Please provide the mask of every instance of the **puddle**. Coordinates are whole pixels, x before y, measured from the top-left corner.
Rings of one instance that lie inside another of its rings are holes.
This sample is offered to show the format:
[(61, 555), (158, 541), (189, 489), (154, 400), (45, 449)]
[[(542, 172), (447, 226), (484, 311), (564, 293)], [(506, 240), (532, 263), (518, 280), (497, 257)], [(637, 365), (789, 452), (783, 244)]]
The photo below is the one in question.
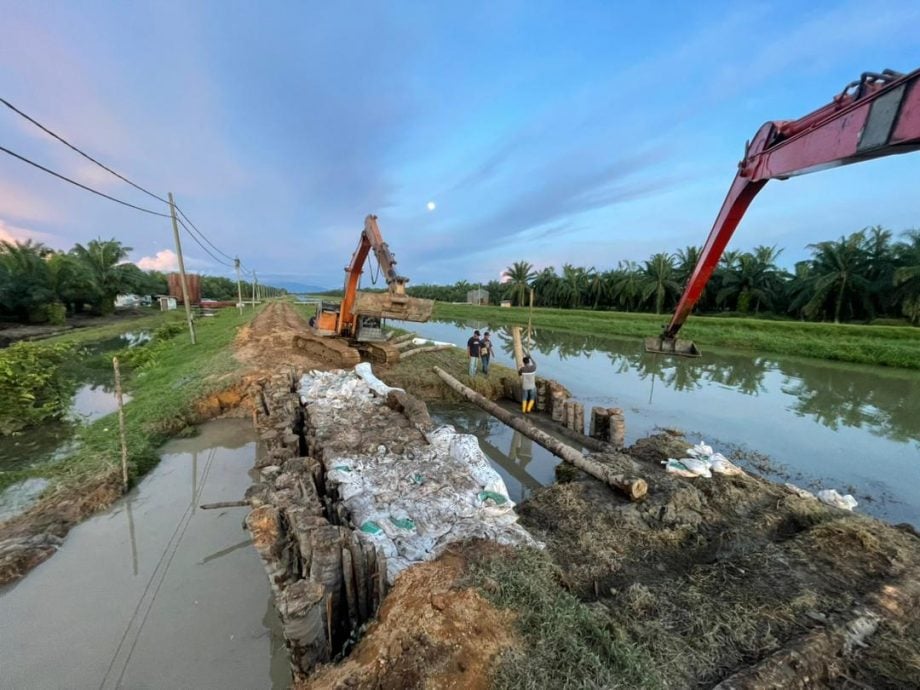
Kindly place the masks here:
[(32, 478), (12, 485), (0, 492), (0, 523), (20, 514), (30, 507), (47, 487), (50, 481), (40, 478)]
[(287, 688), (290, 682), (288, 660), (263, 567), (241, 524), (245, 508), (200, 511), (199, 504), (240, 498), (252, 480), (249, 475), (256, 453), (255, 435), (249, 424), (240, 420), (215, 420), (202, 426), (197, 438), (172, 440), (161, 449), (161, 462), (141, 483), (111, 509), (73, 528), (59, 552), (17, 583), (0, 591), (0, 686), (54, 688), (179, 687)]

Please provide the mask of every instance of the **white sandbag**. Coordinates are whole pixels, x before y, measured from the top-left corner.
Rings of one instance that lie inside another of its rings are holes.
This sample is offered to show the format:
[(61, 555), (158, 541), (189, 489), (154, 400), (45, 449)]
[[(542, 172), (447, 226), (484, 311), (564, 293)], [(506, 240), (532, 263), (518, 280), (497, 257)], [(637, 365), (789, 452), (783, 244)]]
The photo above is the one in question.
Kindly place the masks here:
[(708, 478), (712, 476), (709, 468), (709, 464), (707, 460), (691, 457), (687, 457), (680, 459), (681, 465), (683, 465), (697, 476)]
[(682, 461), (676, 459), (670, 458), (664, 463), (666, 472), (676, 474), (683, 477), (690, 478), (695, 478), (697, 474), (684, 465)]
[(732, 476), (741, 475), (745, 472), (726, 458), (720, 453), (713, 453), (709, 459), (709, 466), (711, 471), (720, 474)]
[(835, 489), (826, 489), (817, 492), (817, 498), (826, 504), (845, 510), (852, 511), (858, 504), (855, 498), (851, 494), (843, 495), (839, 494)]
[(412, 339), (412, 343), (415, 345), (422, 345), (443, 346), (456, 347), (456, 344), (417, 337)]
[(694, 457), (702, 459), (707, 458), (713, 455), (713, 448), (702, 441), (686, 451), (688, 455)]
[(371, 390), (384, 398), (389, 391), (403, 390), (402, 389), (390, 387), (374, 375), (372, 369), (371, 364), (367, 362), (362, 362), (354, 366), (355, 372), (361, 377)]

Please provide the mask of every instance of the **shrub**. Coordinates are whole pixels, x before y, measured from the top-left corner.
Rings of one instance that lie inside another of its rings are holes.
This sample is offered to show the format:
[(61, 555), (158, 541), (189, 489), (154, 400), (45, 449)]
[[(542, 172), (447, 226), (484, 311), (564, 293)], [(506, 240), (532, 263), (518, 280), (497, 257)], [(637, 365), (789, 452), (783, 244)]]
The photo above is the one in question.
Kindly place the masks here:
[(45, 420), (59, 417), (66, 412), (74, 391), (73, 383), (63, 374), (62, 365), (74, 352), (74, 346), (66, 343), (44, 344), (20, 342), (0, 351), (0, 435), (7, 435)]

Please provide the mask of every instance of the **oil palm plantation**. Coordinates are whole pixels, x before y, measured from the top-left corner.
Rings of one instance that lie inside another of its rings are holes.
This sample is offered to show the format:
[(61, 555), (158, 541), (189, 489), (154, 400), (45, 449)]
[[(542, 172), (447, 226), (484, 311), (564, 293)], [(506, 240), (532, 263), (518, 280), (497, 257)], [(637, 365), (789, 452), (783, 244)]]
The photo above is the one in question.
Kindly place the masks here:
[(93, 293), (90, 302), (98, 313), (111, 313), (114, 309), (115, 296), (130, 286), (130, 275), (128, 270), (122, 263), (132, 249), (115, 240), (104, 240), (100, 239), (90, 241), (86, 246), (77, 243), (71, 253), (84, 267), (90, 276), (93, 286)]
[(920, 325), (920, 231), (914, 230), (907, 233), (907, 241), (899, 245), (898, 252), (898, 261), (899, 265), (894, 272), (893, 281), (896, 288), (895, 295), (903, 313), (913, 325)]
[(833, 314), (834, 323), (839, 323), (842, 317), (850, 319), (857, 315), (871, 311), (870, 297), (871, 282), (867, 277), (868, 260), (865, 248), (865, 233), (857, 232), (836, 241), (829, 241), (808, 245), (814, 252), (810, 281), (812, 296), (803, 309), (809, 318), (818, 318), (827, 314)]

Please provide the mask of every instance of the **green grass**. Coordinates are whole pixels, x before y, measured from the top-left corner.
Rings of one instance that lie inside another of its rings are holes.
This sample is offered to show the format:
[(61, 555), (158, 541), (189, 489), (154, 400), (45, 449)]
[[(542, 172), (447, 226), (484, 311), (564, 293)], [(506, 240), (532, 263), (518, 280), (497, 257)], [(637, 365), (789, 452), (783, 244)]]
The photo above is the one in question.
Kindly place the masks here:
[[(681, 331), (679, 337), (693, 340), (699, 345), (758, 351), (864, 364), (920, 369), (920, 329), (911, 327), (855, 325), (724, 317), (692, 316)], [(669, 319), (669, 315), (660, 315), (602, 311), (535, 308), (533, 312), (533, 326), (561, 330), (573, 333), (641, 338), (658, 335)], [(432, 318), (487, 321), (494, 325), (527, 325), (529, 309), (441, 303), (437, 301)]]
[(99, 325), (91, 325), (72, 329), (62, 334), (42, 340), (42, 342), (64, 342), (80, 344), (112, 338), (120, 335), (125, 332), (143, 330), (154, 330), (162, 324), (186, 320), (184, 311), (178, 310), (163, 312), (151, 309), (149, 313), (139, 316), (115, 320)]
[(512, 609), (517, 615), (516, 627), (524, 645), (503, 655), (492, 679), (495, 687), (534, 690), (545, 688), (656, 688), (662, 686), (649, 657), (619, 630), (609, 625), (606, 619), (560, 586), (560, 572), (545, 553), (534, 549), (525, 548), (489, 557), (473, 565), (473, 580), (498, 607)]
[[(205, 396), (229, 388), (239, 381), (240, 365), (232, 356), (232, 343), (238, 328), (252, 318), (253, 310), (246, 310), (241, 316), (236, 309), (224, 309), (213, 318), (199, 319), (196, 323), (198, 345), (192, 346), (185, 332), (163, 341), (150, 343), (143, 348), (155, 348), (155, 353), (142, 367), (125, 375), (124, 387), (133, 397), (125, 406), (126, 435), (131, 479), (135, 480), (155, 466), (159, 459), (158, 448), (171, 436), (183, 430), (195, 417), (195, 403)], [(117, 415), (112, 413), (82, 428), (75, 434), (79, 445), (73, 454), (57, 463), (22, 471), (0, 473), (0, 488), (29, 477), (46, 477), (58, 485), (76, 485), (120, 465), (120, 450)], [(113, 332), (108, 324), (94, 332), (62, 335), (63, 341), (77, 336), (84, 342), (112, 336), (137, 326), (131, 322), (121, 322), (121, 331)], [(167, 317), (155, 322), (151, 320), (144, 322), (145, 327), (172, 320)]]

